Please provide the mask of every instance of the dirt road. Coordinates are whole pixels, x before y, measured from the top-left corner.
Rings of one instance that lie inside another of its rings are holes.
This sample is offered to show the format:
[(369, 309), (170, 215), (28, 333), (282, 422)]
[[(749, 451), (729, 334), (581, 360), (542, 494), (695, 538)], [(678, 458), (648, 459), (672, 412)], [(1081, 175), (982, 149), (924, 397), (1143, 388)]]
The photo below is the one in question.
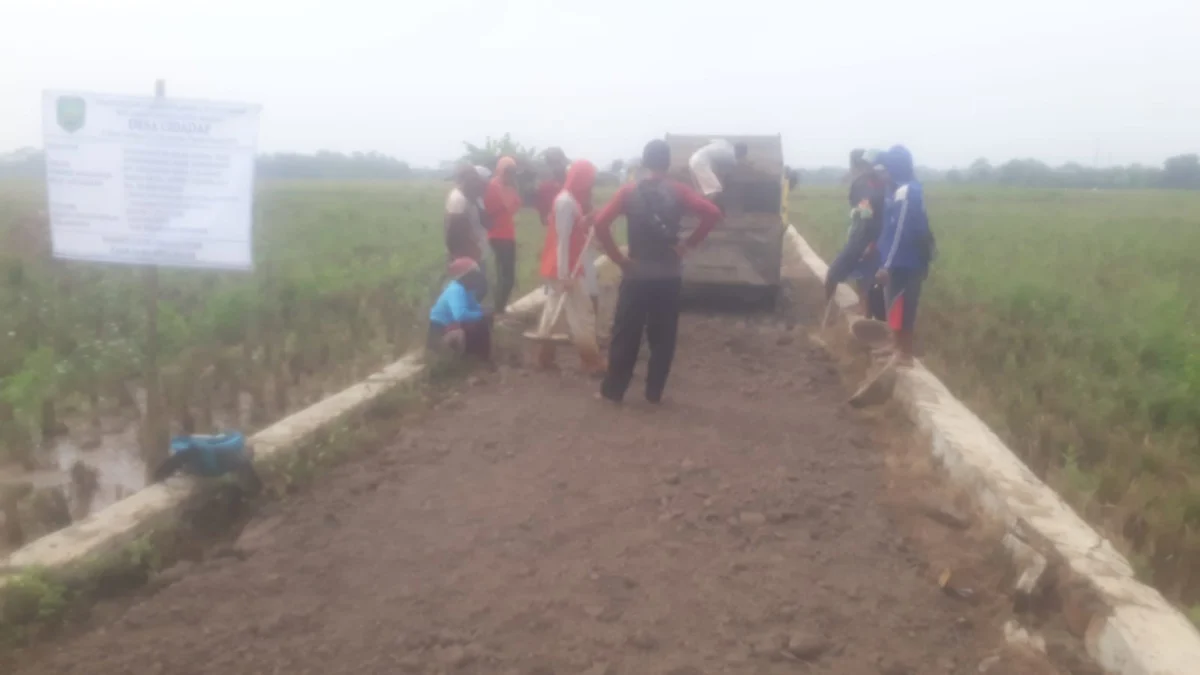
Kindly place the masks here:
[[(483, 377), (386, 446), (342, 466), (298, 498), (270, 507), (243, 532), (235, 556), (213, 557), (167, 587), (128, 605), (114, 621), (22, 659), (16, 674), (388, 674), (639, 675), (760, 674), (917, 675), (975, 673), (1001, 651), (1005, 601), (989, 591), (1000, 582), (970, 532), (938, 524), (903, 507), (904, 495), (922, 487), (885, 465), (894, 448), (880, 441), (880, 427), (842, 404), (847, 393), (830, 358), (775, 320), (691, 315), (686, 319), (666, 404), (654, 409), (634, 390), (622, 409), (594, 401), (595, 384), (569, 373), (554, 375), (510, 367)], [(946, 564), (972, 567), (980, 586), (975, 604), (941, 594), (935, 579)], [(987, 672), (993, 675), (1062, 672), (1007, 656)]]

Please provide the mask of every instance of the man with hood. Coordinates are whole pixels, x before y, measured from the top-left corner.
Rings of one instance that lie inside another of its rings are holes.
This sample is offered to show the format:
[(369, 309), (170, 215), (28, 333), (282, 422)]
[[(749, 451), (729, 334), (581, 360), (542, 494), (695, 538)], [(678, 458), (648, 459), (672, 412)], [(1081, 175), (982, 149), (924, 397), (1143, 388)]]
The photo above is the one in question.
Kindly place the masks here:
[[(610, 343), (608, 371), (601, 387), (601, 397), (615, 403), (621, 402), (631, 381), (644, 332), (650, 352), (647, 372), (645, 396), (653, 404), (661, 401), (671, 366), (676, 345), (682, 283), (682, 256), (703, 241), (722, 217), (721, 209), (689, 187), (667, 177), (671, 162), (670, 147), (664, 140), (653, 140), (644, 147), (642, 163), (644, 176), (635, 182), (624, 184), (595, 218), (596, 237), (609, 257), (623, 271)], [(611, 231), (612, 223), (623, 214), (627, 221), (628, 256), (617, 247)], [(698, 218), (698, 225), (687, 239), (680, 241), (682, 218), (689, 215)]]
[(935, 243), (925, 208), (922, 184), (916, 179), (912, 155), (903, 145), (896, 145), (879, 157), (879, 162), (885, 172), (889, 193), (886, 202), (882, 231), (877, 244), (883, 260), (875, 278), (885, 287), (888, 322), (893, 331), (895, 351), (893, 362), (899, 366), (910, 366), (914, 360), (913, 337), (918, 306), (922, 286), (935, 253)]
[[(596, 175), (596, 167), (588, 160), (575, 160), (568, 169), (563, 188), (555, 199), (549, 218), (541, 261), (540, 273), (546, 282), (548, 291), (538, 332), (545, 337), (553, 334), (564, 314), (570, 336), (579, 352), (584, 371), (591, 375), (603, 374), (606, 367), (596, 340), (595, 313), (584, 280), (584, 262), (588, 253), (592, 192)], [(554, 368), (555, 346), (547, 341), (539, 346), (538, 365), (544, 368)], [(556, 317), (554, 312), (559, 306), (562, 312)]]
[(827, 303), (836, 291), (837, 285), (850, 279), (854, 280), (860, 301), (860, 311), (865, 317), (882, 321), (886, 319), (885, 297), (882, 289), (875, 279), (880, 263), (876, 242), (881, 232), (885, 206), (885, 186), (883, 178), (875, 171), (874, 166), (880, 153), (874, 150), (855, 149), (850, 157), (852, 183), (849, 192), (850, 219), (851, 223), (846, 244), (830, 266), (825, 281), (825, 296)]
[(496, 283), (495, 310), (498, 315), (504, 315), (515, 283), (516, 246), (515, 241), (515, 216), (523, 204), (517, 188), (517, 163), (512, 157), (503, 156), (498, 161), (494, 175), (489, 182), (484, 195), (484, 207), (491, 225), (487, 235), (494, 257), (496, 269)]

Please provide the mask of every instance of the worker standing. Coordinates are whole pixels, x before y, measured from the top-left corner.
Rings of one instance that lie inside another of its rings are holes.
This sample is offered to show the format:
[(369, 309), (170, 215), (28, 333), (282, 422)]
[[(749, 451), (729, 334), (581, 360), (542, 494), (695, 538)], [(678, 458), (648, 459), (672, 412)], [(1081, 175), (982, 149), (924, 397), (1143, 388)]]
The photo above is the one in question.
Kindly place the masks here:
[[(596, 341), (595, 315), (583, 277), (583, 262), (588, 244), (592, 195), (596, 174), (596, 167), (588, 160), (575, 160), (568, 169), (563, 188), (555, 200), (550, 215), (541, 262), (540, 272), (547, 285), (547, 296), (537, 334), (546, 337), (552, 336), (564, 314), (571, 340), (578, 349), (584, 371), (590, 375), (601, 375), (606, 369)], [(554, 368), (555, 348), (553, 342), (546, 341), (539, 345), (538, 366), (545, 368)]]
[[(661, 401), (672, 363), (676, 344), (682, 284), (681, 259), (688, 251), (701, 243), (722, 217), (720, 209), (690, 188), (666, 176), (671, 164), (670, 148), (664, 140), (653, 140), (643, 150), (642, 168), (646, 175), (636, 182), (625, 184), (595, 218), (595, 235), (607, 254), (623, 270), (612, 333), (608, 369), (601, 388), (601, 396), (612, 402), (622, 401), (631, 380), (644, 332), (650, 349), (645, 396), (653, 404)], [(611, 231), (612, 223), (621, 215), (626, 216), (629, 250), (628, 257), (617, 247)], [(698, 226), (686, 241), (679, 240), (682, 217), (686, 215), (698, 216)]]
[(883, 177), (873, 169), (880, 152), (855, 149), (850, 155), (851, 184), (848, 196), (851, 222), (846, 243), (829, 268), (825, 281), (825, 296), (827, 302), (832, 298), (838, 284), (853, 279), (860, 302), (860, 312), (869, 319), (886, 320), (886, 312), (883, 288), (874, 278), (880, 266), (880, 257), (876, 243), (881, 233), (884, 214), (886, 188)]
[(484, 207), (490, 223), (487, 235), (494, 257), (496, 272), (495, 310), (497, 315), (504, 316), (508, 305), (508, 301), (515, 284), (516, 249), (515, 234), (515, 217), (522, 204), (516, 185), (517, 175), (517, 163), (512, 157), (504, 156), (499, 159), (493, 176), (487, 186), (484, 198)]
[(689, 158), (689, 168), (696, 186), (704, 196), (718, 205), (723, 212), (727, 207), (725, 195), (732, 173), (737, 164), (745, 159), (749, 149), (744, 142), (732, 143), (723, 139), (716, 139), (698, 150)]
[[(487, 240), (480, 201), (484, 194), (487, 183), (475, 166), (467, 165), (460, 168), (456, 174), (455, 185), (448, 194), (445, 204), (444, 227), (444, 236), (449, 260), (453, 261), (460, 258), (471, 258), (482, 270), (484, 258), (484, 250)], [(486, 284), (478, 292), (478, 298), (486, 297), (487, 289)]]
[(922, 184), (916, 179), (912, 155), (903, 145), (897, 145), (881, 155), (878, 161), (886, 173), (890, 194), (887, 199), (881, 235), (878, 242), (883, 261), (876, 278), (885, 288), (889, 324), (893, 331), (895, 352), (892, 363), (897, 366), (911, 366), (914, 360), (913, 344), (915, 323), (922, 286), (936, 251), (936, 243), (930, 227), (924, 203)]

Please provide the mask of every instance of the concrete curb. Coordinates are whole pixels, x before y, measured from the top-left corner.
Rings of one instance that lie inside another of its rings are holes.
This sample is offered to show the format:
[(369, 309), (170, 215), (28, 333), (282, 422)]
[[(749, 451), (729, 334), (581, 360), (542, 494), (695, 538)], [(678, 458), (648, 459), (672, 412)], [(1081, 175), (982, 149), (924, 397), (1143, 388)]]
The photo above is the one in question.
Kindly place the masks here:
[[(1024, 573), (1019, 585), (1030, 591), (1048, 562), (1059, 571), (1058, 589), (1066, 583), (1079, 591), (1064, 594), (1064, 611), (1069, 625), (1081, 632), (1088, 654), (1104, 669), (1118, 675), (1194, 675), (1200, 671), (1200, 632), (1157, 591), (1135, 580), (1132, 565), (1019, 460), (985, 424), (950, 393), (936, 377), (920, 364), (899, 374), (895, 394), (916, 426), (930, 438), (932, 454), (942, 463), (951, 479), (975, 495), (982, 507), (1006, 526), (1005, 543)], [(823, 280), (829, 268), (793, 227), (787, 228), (783, 274), (794, 277), (810, 273)], [(843, 313), (856, 314), (857, 297), (845, 286), (839, 288), (834, 300)], [(1030, 560), (1029, 549), (1036, 551), (1038, 560)]]
[[(38, 568), (57, 573), (67, 573), (103, 556), (117, 551), (146, 534), (169, 527), (178, 519), (182, 507), (200, 494), (201, 483), (187, 476), (178, 476), (164, 483), (150, 486), (65, 528), (32, 541), (0, 561), (0, 592), (23, 568)], [(256, 462), (270, 461), (301, 449), (318, 433), (350, 417), (372, 402), (422, 373), (425, 368), (421, 351), (417, 350), (340, 392), (320, 401), (265, 428), (247, 439), (254, 449)], [(538, 289), (512, 303), (508, 309), (511, 314), (526, 315), (539, 311), (545, 300), (543, 291)]]

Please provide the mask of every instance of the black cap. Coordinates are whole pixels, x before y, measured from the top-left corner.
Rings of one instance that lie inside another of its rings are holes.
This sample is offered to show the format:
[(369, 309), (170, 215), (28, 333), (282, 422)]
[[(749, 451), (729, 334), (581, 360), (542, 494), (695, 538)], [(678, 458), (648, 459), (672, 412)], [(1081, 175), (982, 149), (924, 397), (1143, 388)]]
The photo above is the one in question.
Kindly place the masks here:
[(647, 170), (659, 172), (665, 172), (669, 170), (671, 162), (671, 154), (669, 145), (663, 139), (655, 139), (646, 144), (643, 151), (642, 160), (642, 166)]

